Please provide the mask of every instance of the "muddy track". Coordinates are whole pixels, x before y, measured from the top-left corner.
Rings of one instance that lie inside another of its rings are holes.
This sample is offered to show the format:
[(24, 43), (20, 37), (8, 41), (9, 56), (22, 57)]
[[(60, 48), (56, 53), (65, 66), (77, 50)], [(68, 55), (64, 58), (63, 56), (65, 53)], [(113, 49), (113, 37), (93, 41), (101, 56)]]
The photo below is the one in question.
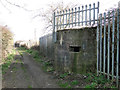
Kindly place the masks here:
[(16, 57), (15, 55), (15, 60), (13, 61), (20, 60), (21, 63), (19, 63), (13, 62), (10, 67), (7, 71), (7, 73), (3, 75), (2, 86), (4, 88), (56, 88), (60, 87), (56, 84), (56, 80), (50, 77), (53, 77), (50, 74), (46, 73), (41, 69), (40, 65), (35, 62), (31, 55), (27, 54), (28, 53), (23, 53), (22, 57), (17, 51)]

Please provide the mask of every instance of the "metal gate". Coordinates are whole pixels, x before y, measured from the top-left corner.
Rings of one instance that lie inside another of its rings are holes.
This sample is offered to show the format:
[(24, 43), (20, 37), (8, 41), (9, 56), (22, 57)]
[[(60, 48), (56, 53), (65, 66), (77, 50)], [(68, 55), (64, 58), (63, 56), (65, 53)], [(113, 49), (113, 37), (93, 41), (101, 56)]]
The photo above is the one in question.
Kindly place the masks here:
[(107, 76), (108, 79), (113, 79), (111, 80), (116, 81), (116, 84), (118, 88), (120, 75), (119, 70), (120, 65), (119, 62), (119, 54), (120, 56), (119, 46), (120, 42), (119, 41), (119, 23), (120, 25), (119, 16), (120, 18), (119, 13), (120, 13), (119, 9), (115, 9), (113, 10), (108, 12), (103, 14), (104, 15), (100, 14), (99, 17), (97, 29), (97, 74), (100, 75), (98, 74), (102, 74), (106, 76)]

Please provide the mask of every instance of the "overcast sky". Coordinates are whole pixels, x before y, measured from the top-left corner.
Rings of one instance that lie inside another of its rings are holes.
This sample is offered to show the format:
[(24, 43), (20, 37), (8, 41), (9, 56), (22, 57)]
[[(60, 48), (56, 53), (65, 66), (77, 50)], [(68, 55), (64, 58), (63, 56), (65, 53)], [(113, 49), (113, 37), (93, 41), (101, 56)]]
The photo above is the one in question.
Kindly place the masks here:
[[(42, 19), (38, 19), (32, 20), (32, 18), (34, 15), (34, 13), (32, 12), (27, 11), (21, 8), (19, 8), (15, 6), (11, 5), (5, 2), (7, 1), (3, 0), (0, 0), (0, 25), (7, 25), (14, 34), (15, 41), (18, 40), (25, 40), (34, 39), (34, 30), (36, 30), (37, 34), (37, 39), (41, 36), (43, 35), (44, 29), (43, 31), (44, 25)], [(48, 4), (57, 3), (61, 2), (62, 0), (6, 0), (17, 5), (19, 5), (29, 10), (33, 10), (34, 11), (39, 9), (39, 10), (43, 9), (41, 10), (46, 10), (48, 8)], [(100, 13), (104, 12), (106, 8), (107, 9), (108, 9), (112, 7), (117, 7), (118, 5), (119, 0), (99, 0), (100, 4)], [(81, 6), (82, 5), (91, 4), (96, 3), (96, 6), (98, 1), (96, 0), (63, 0), (64, 4), (67, 5), (65, 4), (73, 3)]]

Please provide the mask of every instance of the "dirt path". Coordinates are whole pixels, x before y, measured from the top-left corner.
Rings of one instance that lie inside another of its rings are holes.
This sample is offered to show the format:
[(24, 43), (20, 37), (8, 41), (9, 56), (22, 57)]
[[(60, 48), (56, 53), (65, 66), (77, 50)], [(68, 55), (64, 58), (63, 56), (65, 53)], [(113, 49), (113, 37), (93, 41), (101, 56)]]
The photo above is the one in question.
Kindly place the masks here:
[[(13, 63), (12, 64), (5, 75), (3, 75), (3, 81), (2, 85), (3, 83), (2, 87), (5, 88), (56, 88), (60, 87), (56, 84), (56, 80), (52, 78), (52, 76), (46, 73), (40, 68), (39, 64), (38, 64), (33, 60), (32, 56), (25, 53), (23, 53), (23, 58), (17, 51), (17, 55), (15, 57), (15, 62)], [(16, 63), (16, 61), (19, 61), (23, 63)]]

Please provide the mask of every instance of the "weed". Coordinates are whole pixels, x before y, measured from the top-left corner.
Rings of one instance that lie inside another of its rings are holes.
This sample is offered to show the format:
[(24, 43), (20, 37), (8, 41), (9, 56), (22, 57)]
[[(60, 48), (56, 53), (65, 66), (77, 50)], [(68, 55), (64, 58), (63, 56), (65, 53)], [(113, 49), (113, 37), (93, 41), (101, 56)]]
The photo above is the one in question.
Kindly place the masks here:
[(23, 52), (19, 52), (19, 53), (23, 58)]
[(12, 70), (15, 71), (18, 69), (15, 67), (13, 67)]
[(59, 83), (59, 86), (63, 88), (67, 88), (70, 87), (68, 82), (64, 83)]
[[(107, 79), (106, 79), (104, 75), (101, 75), (97, 76), (93, 74), (87, 74), (86, 77), (87, 75), (87, 79), (84, 81), (88, 82), (92, 82), (91, 83), (90, 85), (86, 85), (85, 88), (94, 88), (98, 86), (100, 86), (106, 88), (108, 88), (104, 85), (106, 84), (110, 85), (111, 81)], [(110, 89), (110, 86), (109, 87)], [(113, 87), (114, 87), (114, 86), (113, 85)]]
[(30, 86), (29, 84), (28, 88), (32, 88), (31, 84)]
[(49, 66), (53, 64), (52, 63), (48, 61), (49, 62), (44, 62), (45, 66)]
[(5, 74), (6, 71), (10, 66), (14, 58), (15, 53), (14, 52), (11, 54), (9, 54), (7, 58), (1, 61), (5, 62), (4, 63), (3, 65), (2, 63), (2, 74)]
[(64, 77), (68, 76), (68, 73), (63, 73), (65, 74), (60, 74), (60, 78), (64, 78)]
[(47, 67), (47, 70), (45, 71), (50, 72), (54, 71), (53, 67)]
[(85, 88), (94, 88), (98, 85), (95, 83), (91, 83), (90, 85), (86, 85)]
[(80, 83), (76, 80), (75, 80), (70, 83), (73, 85), (78, 85)]

